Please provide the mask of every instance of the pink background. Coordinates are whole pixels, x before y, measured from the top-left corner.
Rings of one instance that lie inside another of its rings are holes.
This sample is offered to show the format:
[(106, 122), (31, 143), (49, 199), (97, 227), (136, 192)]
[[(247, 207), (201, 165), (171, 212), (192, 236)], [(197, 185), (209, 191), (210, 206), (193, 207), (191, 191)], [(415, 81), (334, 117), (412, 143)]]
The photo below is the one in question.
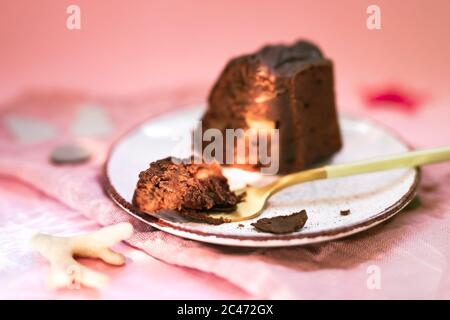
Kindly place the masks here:
[[(108, 0), (14, 0), (0, 0), (0, 103), (27, 88), (61, 87), (106, 94), (135, 94), (158, 88), (171, 88), (183, 86), (201, 86), (207, 89), (231, 56), (253, 50), (268, 42), (291, 41), (301, 37), (312, 39), (320, 44), (327, 55), (335, 60), (338, 97), (341, 104), (352, 103), (362, 86), (381, 81), (402, 82), (407, 80), (409, 84), (426, 90), (430, 87), (444, 91), (448, 90), (450, 82), (450, 67), (448, 61), (450, 54), (450, 1), (446, 0), (401, 0), (379, 1), (351, 0), (333, 1), (327, 0), (295, 1), (210, 1), (192, 0), (188, 1)], [(382, 30), (371, 31), (366, 28), (366, 7), (374, 3), (380, 6), (382, 14)], [(78, 4), (81, 8), (81, 30), (67, 30), (66, 25), (66, 9), (69, 4)]]
[[(316, 41), (335, 62), (337, 96), (341, 112), (365, 114), (395, 129), (415, 147), (430, 147), (449, 143), (450, 65), (450, 0), (332, 1), (252, 1), (231, 1), (57, 0), (0, 0), (0, 107), (22, 106), (22, 110), (32, 109), (27, 96), (21, 99), (23, 91), (34, 90), (42, 91), (40, 114), (50, 119), (59, 111), (65, 115), (58, 101), (51, 103), (46, 100), (45, 90), (63, 88), (104, 97), (119, 96), (141, 97), (153, 92), (185, 92), (199, 101), (205, 97), (211, 84), (231, 56), (253, 50), (268, 42), (291, 41), (303, 37)], [(347, 261), (349, 252), (375, 246), (380, 256), (373, 259), (392, 271), (392, 280), (410, 274), (419, 280), (412, 289), (409, 277), (405, 282), (391, 282), (395, 290), (381, 293), (380, 297), (408, 297), (417, 298), (448, 297), (450, 285), (448, 274), (450, 255), (448, 244), (448, 188), (445, 183), (450, 171), (445, 167), (426, 174), (424, 181), (443, 182), (440, 191), (424, 193), (425, 205), (441, 204), (434, 209), (424, 206), (413, 214), (413, 228), (410, 216), (402, 216), (387, 227), (354, 238), (298, 249), (324, 252), (321, 258), (313, 254), (303, 263), (317, 265), (317, 272), (293, 273), (300, 284), (291, 296), (317, 298), (329, 297), (354, 298), (358, 290), (322, 290), (317, 281), (339, 280), (346, 284), (355, 277), (351, 272), (362, 271), (366, 277), (364, 266), (356, 270), (342, 270), (332, 267)], [(30, 254), (25, 244), (23, 251), (17, 251), (17, 242), (8, 250), (8, 245), (0, 262), (11, 262), (14, 268), (0, 271), (0, 296), (11, 298), (225, 298), (278, 297), (271, 288), (265, 292), (238, 287), (225, 280), (229, 270), (225, 254), (223, 270), (198, 271), (205, 258), (215, 259), (199, 249), (198, 259), (173, 259), (179, 256), (152, 251), (158, 260), (126, 245), (118, 246), (131, 262), (124, 268), (114, 268), (95, 261), (86, 262), (108, 273), (115, 280), (105, 291), (57, 292), (46, 290), (44, 277), (48, 269), (46, 262)], [(42, 231), (63, 233), (91, 230), (98, 227), (97, 223), (84, 217), (47, 197), (42, 192), (2, 175), (0, 179), (2, 227), (10, 231), (11, 239), (20, 238), (22, 232), (36, 228)], [(364, 97), (366, 91), (391, 85), (400, 87), (420, 98), (420, 108), (413, 114), (396, 110), (365, 108)], [(382, 30), (371, 31), (366, 28), (366, 8), (370, 3), (381, 6)], [(81, 30), (69, 31), (66, 27), (66, 9), (69, 4), (78, 4), (81, 8)], [(180, 101), (194, 101), (168, 94), (160, 101), (153, 99), (155, 109), (144, 111), (152, 114), (159, 107), (171, 109)], [(1, 158), (3, 171), (10, 173), (17, 167), (17, 156), (5, 152)], [(33, 150), (11, 145), (3, 139), (8, 149), (26, 153)], [(383, 241), (395, 244), (394, 249), (384, 250)], [(302, 264), (302, 259), (285, 260), (290, 263)], [(392, 264), (391, 253), (402, 263)], [(198, 249), (190, 244), (181, 251)], [(48, 153), (34, 154), (44, 159)], [(259, 270), (265, 274), (270, 265)], [(435, 269), (431, 275), (428, 271), (430, 265)], [(363, 257), (364, 263), (374, 262)]]

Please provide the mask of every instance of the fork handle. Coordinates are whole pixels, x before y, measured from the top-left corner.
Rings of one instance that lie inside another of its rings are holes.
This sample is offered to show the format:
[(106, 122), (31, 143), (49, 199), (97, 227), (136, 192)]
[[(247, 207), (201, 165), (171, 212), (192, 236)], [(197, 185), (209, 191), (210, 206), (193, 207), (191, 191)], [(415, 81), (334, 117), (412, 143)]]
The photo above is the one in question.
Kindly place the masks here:
[(415, 151), (381, 157), (365, 160), (316, 168), (286, 175), (263, 188), (263, 191), (272, 195), (280, 190), (295, 184), (316, 180), (355, 175), (372, 172), (389, 170), (406, 167), (412, 167), (446, 161), (450, 161), (450, 146), (439, 148)]
[(450, 161), (450, 147), (442, 147), (440, 148), (428, 149), (387, 156), (366, 160), (343, 164), (324, 166), (326, 172), (327, 178), (341, 177), (366, 173), (380, 171), (388, 170), (406, 167), (413, 167), (446, 161)]

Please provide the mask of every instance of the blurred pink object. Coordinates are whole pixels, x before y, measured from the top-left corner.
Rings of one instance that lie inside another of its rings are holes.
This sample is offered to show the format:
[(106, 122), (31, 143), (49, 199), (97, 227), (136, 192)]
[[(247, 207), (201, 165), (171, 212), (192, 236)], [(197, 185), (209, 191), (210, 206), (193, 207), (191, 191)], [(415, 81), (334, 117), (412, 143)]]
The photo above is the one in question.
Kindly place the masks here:
[(375, 87), (370, 89), (366, 89), (363, 95), (364, 102), (368, 107), (376, 109), (377, 108), (384, 108), (402, 111), (409, 113), (417, 111), (417, 109), (423, 105), (423, 97), (417, 92), (410, 88), (404, 88), (398, 85), (387, 85), (380, 87)]

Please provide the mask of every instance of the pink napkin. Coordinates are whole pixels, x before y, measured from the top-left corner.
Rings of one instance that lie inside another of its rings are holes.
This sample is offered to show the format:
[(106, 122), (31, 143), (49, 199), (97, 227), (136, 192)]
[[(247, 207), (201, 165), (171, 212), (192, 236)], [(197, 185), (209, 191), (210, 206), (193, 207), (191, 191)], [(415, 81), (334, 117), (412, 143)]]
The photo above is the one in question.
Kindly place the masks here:
[[(201, 95), (199, 91), (189, 89), (130, 100), (105, 100), (67, 92), (27, 94), (10, 103), (0, 114), (0, 174), (20, 180), (35, 187), (56, 200), (103, 225), (129, 221), (134, 225), (136, 231), (128, 243), (167, 263), (196, 269), (219, 276), (250, 293), (255, 298), (288, 299), (305, 298), (450, 298), (450, 236), (448, 231), (450, 224), (450, 166), (440, 165), (425, 169), (420, 194), (422, 204), (419, 208), (404, 212), (387, 223), (359, 235), (336, 241), (300, 247), (271, 249), (248, 249), (224, 247), (204, 244), (180, 238), (154, 229), (133, 219), (114, 204), (105, 194), (99, 182), (101, 168), (110, 143), (128, 129), (146, 119), (174, 108), (200, 101)], [(89, 163), (80, 165), (56, 166), (48, 161), (49, 153), (55, 146), (75, 140), (80, 141), (95, 150), (95, 156)], [(109, 123), (103, 132), (94, 132), (81, 137), (72, 129), (81, 109), (94, 105), (103, 111)], [(39, 142), (20, 142), (8, 124), (11, 119), (31, 119), (48, 124), (50, 128)], [(409, 121), (411, 129), (426, 114)], [(446, 130), (446, 139), (450, 142), (450, 132)], [(438, 130), (430, 123), (429, 130)]]

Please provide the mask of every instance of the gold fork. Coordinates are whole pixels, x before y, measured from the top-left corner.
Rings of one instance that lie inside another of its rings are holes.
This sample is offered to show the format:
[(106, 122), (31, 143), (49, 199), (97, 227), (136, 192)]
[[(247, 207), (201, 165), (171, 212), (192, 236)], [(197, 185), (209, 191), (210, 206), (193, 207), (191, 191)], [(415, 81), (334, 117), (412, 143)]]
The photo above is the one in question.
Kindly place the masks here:
[(238, 194), (246, 193), (244, 200), (237, 205), (236, 211), (229, 213), (221, 212), (207, 213), (211, 218), (222, 219), (228, 222), (233, 222), (251, 219), (260, 215), (269, 198), (277, 192), (283, 189), (296, 184), (317, 180), (356, 175), (365, 173), (388, 170), (406, 167), (413, 167), (440, 162), (450, 161), (450, 146), (432, 149), (415, 151), (348, 163), (335, 165), (330, 165), (303, 171), (286, 175), (267, 185), (262, 187), (249, 187), (241, 189), (235, 192)]

